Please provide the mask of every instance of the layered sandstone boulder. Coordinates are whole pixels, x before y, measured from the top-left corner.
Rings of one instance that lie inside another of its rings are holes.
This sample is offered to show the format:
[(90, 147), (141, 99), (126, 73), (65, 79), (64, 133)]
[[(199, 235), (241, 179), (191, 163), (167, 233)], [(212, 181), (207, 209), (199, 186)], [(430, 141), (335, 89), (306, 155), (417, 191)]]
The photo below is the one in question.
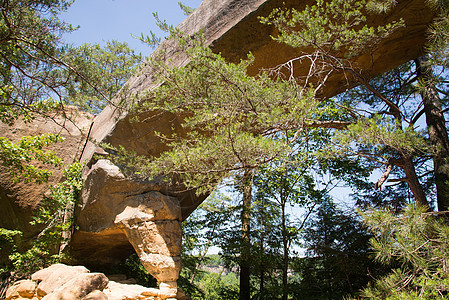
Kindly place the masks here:
[[(82, 194), (83, 204), (77, 220), (79, 228), (72, 242), (72, 254), (85, 264), (94, 265), (112, 264), (124, 258), (134, 250), (138, 255), (143, 265), (158, 282), (166, 298), (176, 297), (177, 287), (176, 283), (181, 269), (181, 240), (182, 236), (181, 221), (181, 209), (178, 199), (164, 194), (160, 186), (154, 182), (133, 180), (124, 176), (117, 167), (107, 160), (101, 159), (94, 164), (87, 175)], [(91, 244), (100, 245), (92, 254)]]
[[(130, 281), (123, 275), (117, 275), (108, 277), (101, 273), (92, 273), (86, 268), (82, 266), (70, 266), (62, 264), (56, 264), (32, 274), (31, 280), (21, 280), (16, 282), (7, 290), (5, 300), (31, 299), (36, 300), (40, 299), (47, 300), (152, 300), (160, 300), (167, 299), (166, 291), (162, 289), (144, 287), (136, 284), (128, 284), (123, 282)], [(172, 299), (183, 300), (188, 300), (190, 299), (179, 289)], [(111, 280), (124, 276), (125, 280), (115, 281)]]

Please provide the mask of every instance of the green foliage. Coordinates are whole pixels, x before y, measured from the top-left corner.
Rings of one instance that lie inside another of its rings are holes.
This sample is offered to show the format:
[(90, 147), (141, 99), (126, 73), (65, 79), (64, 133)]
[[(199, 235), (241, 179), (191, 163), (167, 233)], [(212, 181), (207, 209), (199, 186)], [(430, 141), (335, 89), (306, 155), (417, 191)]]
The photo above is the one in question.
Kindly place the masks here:
[(41, 269), (49, 266), (56, 263), (61, 262), (61, 256), (54, 254), (55, 249), (50, 245), (38, 241), (33, 244), (33, 246), (23, 253), (18, 252), (14, 252), (8, 256), (11, 263), (8, 267), (8, 271), (12, 272), (16, 278), (27, 278), (33, 273)]
[(20, 105), (16, 106), (10, 103), (10, 99), (12, 96), (14, 89), (10, 84), (5, 86), (0, 86), (0, 121), (10, 126), (12, 126), (17, 119), (21, 118), (21, 120), (25, 122), (29, 122), (37, 115), (32, 112), (39, 112), (42, 116), (47, 116), (61, 108), (60, 103), (55, 102), (51, 99), (41, 99), (25, 106)]
[(84, 166), (80, 163), (75, 163), (64, 169), (64, 174), (65, 180), (55, 186), (50, 188), (50, 196), (44, 198), (37, 213), (33, 218), (32, 224), (46, 227), (33, 239), (33, 243), (31, 248), (22, 253), (15, 248), (9, 256), (10, 265), (8, 266), (15, 274), (19, 278), (27, 276), (40, 269), (61, 261), (69, 259), (61, 250), (61, 245), (68, 242), (65, 240), (71, 236), (64, 234), (72, 230), (73, 222), (73, 213), (76, 201), (82, 188), (82, 182), (81, 173)]
[(108, 274), (123, 274), (127, 276), (127, 278), (132, 278), (136, 280), (137, 284), (147, 287), (157, 287), (157, 280), (149, 274), (149, 272), (145, 269), (136, 253), (133, 253), (127, 258), (119, 264), (104, 272)]
[[(78, 47), (71, 46), (66, 48), (63, 54), (65, 61), (76, 68), (83, 77), (89, 79), (89, 81), (81, 80), (77, 74), (72, 74), (72, 78), (68, 80), (65, 95), (65, 102), (76, 105), (82, 109), (89, 112), (98, 113), (104, 108), (125, 84), (143, 60), (141, 54), (136, 54), (133, 50), (129, 48), (128, 44), (116, 41), (108, 41), (104, 47), (99, 46), (101, 45), (84, 44)], [(120, 101), (115, 101), (114, 105), (120, 105)]]
[(28, 119), (33, 118), (36, 114), (46, 116), (50, 109), (62, 111), (64, 102), (78, 105), (84, 109), (94, 112), (98, 112), (122, 86), (142, 60), (141, 56), (134, 53), (126, 44), (113, 41), (108, 43), (104, 48), (87, 44), (77, 47), (63, 44), (62, 34), (73, 32), (76, 28), (59, 20), (57, 15), (66, 10), (73, 1), (63, 0), (54, 0), (50, 1), (36, 0), (21, 1), (17, 0), (6, 0), (1, 3), (2, 17), (0, 21), (0, 33), (2, 41), (0, 47), (0, 103), (1, 121), (11, 124), (20, 116)]
[(431, 53), (432, 60), (440, 65), (447, 67), (448, 66), (448, 62), (447, 58), (448, 54), (448, 48), (449, 35), (448, 31), (449, 25), (449, 14), (448, 9), (444, 9), (436, 21), (431, 25), (430, 30), (430, 36), (431, 42), (428, 47), (428, 53)]
[(403, 21), (395, 21), (385, 25), (386, 26), (369, 27), (366, 23), (367, 18), (365, 12), (366, 6), (369, 1), (361, 0), (348, 0), (328, 1), (318, 0), (315, 6), (306, 6), (304, 10), (298, 11), (294, 9), (290, 10), (286, 10), (282, 8), (276, 8), (268, 18), (261, 18), (262, 22), (266, 24), (273, 24), (279, 31), (279, 36), (273, 38), (276, 40), (296, 48), (309, 47), (311, 46), (317, 50), (328, 55), (336, 55), (341, 52), (341, 58), (350, 58), (367, 52), (367, 50), (372, 48), (382, 39), (386, 37), (398, 28), (404, 26)]
[(389, 211), (381, 210), (372, 210), (362, 213), (365, 222), (374, 235), (371, 244), (376, 254), (375, 259), (383, 263), (390, 263), (396, 260), (402, 266), (387, 276), (379, 279), (371, 287), (363, 290), (363, 297), (371, 299), (447, 299), (449, 291), (449, 238), (449, 227), (444, 216), (433, 213), (426, 213), (427, 208), (410, 205), (398, 216)]
[[(21, 1), (17, 0), (6, 0), (1, 2), (2, 17), (0, 21), (0, 33), (2, 42), (0, 46), (0, 78), (2, 94), (0, 104), (2, 115), (8, 115), (8, 124), (19, 116), (31, 117), (30, 112), (40, 112), (34, 104), (40, 101), (45, 101), (59, 96), (61, 87), (65, 84), (65, 78), (61, 77), (58, 70), (69, 68), (59, 57), (61, 52), (61, 34), (73, 31), (73, 27), (61, 21), (57, 17), (58, 13), (66, 9), (73, 1), (61, 0), (54, 0), (50, 1), (38, 0)], [(45, 114), (45, 108), (42, 113)], [(39, 108), (43, 108), (42, 104)]]
[[(170, 35), (176, 35), (180, 34), (180, 31), (172, 25), (167, 23), (166, 20), (161, 20), (156, 12), (152, 12), (153, 16), (155, 19), (156, 26), (163, 32)], [(149, 35), (141, 33), (140, 37), (134, 37), (142, 42), (153, 48), (155, 48), (162, 42), (162, 38), (152, 31), (150, 30)], [(184, 14), (190, 14), (190, 10), (191, 8), (185, 5), (180, 2), (178, 2), (179, 7), (183, 10)]]
[[(196, 300), (200, 300), (204, 299), (205, 295), (204, 291), (199, 287), (199, 284), (197, 280), (193, 283), (181, 274), (181, 275), (177, 282), (178, 282), (178, 287), (184, 291), (191, 299)], [(184, 260), (185, 262), (184, 257), (183, 260), (183, 271), (184, 269)]]
[[(33, 224), (51, 224), (56, 235), (58, 235), (63, 231), (69, 229), (73, 224), (73, 220), (63, 220), (67, 213), (65, 209), (73, 209), (76, 202), (80, 194), (83, 184), (81, 175), (84, 165), (78, 162), (75, 162), (64, 170), (63, 177), (64, 175), (64, 181), (54, 186), (50, 187), (50, 196), (48, 197), (44, 196), (44, 200), (40, 205), (39, 209), (33, 220)], [(51, 229), (47, 227), (47, 230)]]
[(205, 265), (215, 268), (225, 268), (225, 260), (219, 255), (207, 255), (207, 251), (214, 245), (226, 238), (230, 215), (229, 206), (230, 199), (221, 193), (217, 191), (209, 196), (191, 216), (187, 220), (183, 222), (183, 249), (182, 254), (183, 264), (183, 268), (179, 282), (179, 286), (194, 300), (213, 299), (238, 299), (238, 280), (234, 272), (223, 276), (223, 271), (220, 273), (212, 273), (204, 270)]
[(189, 285), (196, 284), (204, 273), (200, 268), (211, 263), (210, 256), (206, 254), (212, 245), (216, 245), (223, 235), (223, 231), (226, 227), (229, 221), (230, 214), (229, 210), (230, 204), (230, 199), (216, 190), (190, 215), (188, 219), (183, 222), (183, 245), (182, 249), (183, 269), (181, 275)]
[[(403, 156), (410, 155), (420, 151), (425, 151), (427, 146), (422, 133), (411, 127), (403, 129), (397, 126), (394, 121), (390, 122), (385, 118), (383, 118), (378, 115), (375, 115), (370, 118), (360, 118), (357, 123), (349, 125), (346, 131), (337, 133), (333, 138), (339, 150), (340, 154), (348, 155), (352, 155), (362, 148), (369, 149), (371, 153), (376, 154), (386, 160), (388, 160), (392, 150)], [(387, 146), (389, 151), (384, 151)], [(358, 144), (353, 144), (355, 140)], [(327, 154), (333, 153), (328, 151)]]
[(5, 137), (0, 137), (0, 160), (2, 164), (8, 171), (12, 179), (16, 182), (20, 180), (27, 182), (35, 181), (39, 183), (46, 182), (51, 174), (51, 171), (41, 168), (37, 163), (52, 165), (58, 167), (62, 167), (62, 162), (53, 151), (43, 149), (46, 147), (63, 140), (63, 138), (54, 134), (47, 133), (39, 136), (24, 136), (16, 143), (13, 142)]
[(247, 66), (252, 62), (252, 57), (238, 64), (228, 64), (221, 56), (202, 46), (195, 46), (187, 51), (191, 62), (184, 67), (171, 67), (156, 59), (152, 63), (158, 72), (157, 81), (164, 84), (155, 89), (149, 90), (141, 97), (150, 101), (143, 103), (143, 109), (152, 110), (161, 110), (186, 116), (182, 125), (186, 131), (185, 135), (168, 134), (160, 136), (171, 149), (154, 158), (149, 164), (140, 168), (141, 172), (151, 177), (163, 174), (175, 175), (188, 187), (196, 187), (199, 193), (213, 188), (217, 182), (230, 175), (239, 175), (242, 170), (255, 168), (288, 150), (286, 144), (273, 138), (280, 132), (301, 126), (310, 110), (314, 110), (313, 90), (299, 90), (295, 84), (272, 79), (264, 72), (256, 78), (246, 75)]
[(0, 251), (4, 250), (5, 245), (8, 244), (14, 245), (14, 242), (15, 238), (22, 235), (22, 232), (17, 230), (11, 230), (3, 228), (0, 228), (0, 236), (2, 240), (2, 242), (0, 245)]
[[(310, 171), (316, 162), (304, 147), (302, 135), (298, 135), (294, 153), (286, 158), (274, 160), (260, 168), (254, 179), (254, 187), (256, 191), (252, 213), (255, 220), (253, 227), (258, 230), (253, 239), (254, 245), (251, 256), (254, 260), (254, 273), (258, 278), (253, 280), (259, 287), (257, 293), (257, 299), (268, 299), (282, 295), (282, 299), (288, 299), (292, 294), (291, 286), (292, 280), (289, 276), (290, 261), (295, 252), (292, 247), (300, 245), (300, 233), (303, 229), (303, 225), (316, 205), (321, 201), (325, 190), (320, 190), (319, 185), (313, 178)], [(301, 217), (291, 212), (300, 209), (306, 211)]]
[[(418, 115), (414, 109), (420, 106), (409, 105), (410, 95), (414, 92), (406, 78), (402, 77), (399, 81), (400, 86), (396, 89), (387, 90), (393, 85), (387, 79), (381, 84), (375, 80), (368, 81), (353, 59), (362, 55), (369, 55), (375, 48), (379, 41), (387, 37), (405, 24), (400, 20), (376, 27), (369, 27), (366, 23), (368, 16), (367, 12), (384, 13), (397, 3), (394, 1), (374, 1), (337, 0), (333, 1), (317, 1), (316, 5), (308, 6), (302, 11), (290, 10), (281, 8), (277, 9), (267, 18), (262, 18), (262, 22), (276, 26), (280, 34), (273, 39), (299, 49), (307, 48), (309, 52), (273, 69), (281, 75), (286, 71), (290, 73), (290, 80), (296, 80), (306, 85), (313, 83), (319, 88), (325, 85), (328, 76), (336, 72), (343, 73), (349, 81), (353, 80), (363, 86), (357, 90), (365, 92), (360, 94), (348, 92), (344, 96), (333, 99), (326, 99), (319, 106), (314, 116), (315, 120), (305, 125), (313, 127), (327, 127), (338, 131), (329, 143), (334, 147), (322, 150), (325, 158), (344, 157), (363, 158), (372, 162), (366, 163), (372, 169), (392, 164), (403, 169), (407, 178), (413, 178), (408, 181), (410, 189), (421, 204), (426, 202), (421, 181), (417, 179), (416, 170), (411, 166), (415, 157), (426, 153), (426, 145), (422, 133), (417, 130), (415, 125)], [(294, 70), (296, 63), (307, 64), (307, 60), (311, 63), (308, 72), (300, 74)]]
[(230, 273), (224, 277), (221, 276), (221, 274), (214, 273), (210, 273), (205, 276), (200, 283), (200, 287), (205, 291), (204, 300), (239, 300), (238, 280), (234, 273)]
[[(0, 49), (0, 121), (11, 126), (19, 119), (27, 123), (37, 116), (52, 117), (55, 112), (60, 112), (65, 117), (63, 101), (97, 112), (104, 106), (104, 100), (112, 97), (130, 76), (141, 57), (130, 50), (126, 44), (115, 42), (109, 42), (104, 50), (98, 46), (84, 45), (79, 48), (64, 46), (61, 38), (62, 34), (72, 32), (74, 28), (58, 19), (58, 14), (66, 9), (74, 1), (58, 0), (45, 1), (41, 0), (5, 0), (0, 3), (1, 10), (0, 31), (1, 40)], [(51, 173), (42, 166), (50, 164), (60, 167), (62, 162), (52, 151), (44, 150), (47, 146), (63, 140), (58, 135), (44, 134), (36, 137), (24, 137), (18, 142), (14, 142), (4, 137), (0, 137), (0, 162), (11, 175), (14, 181), (24, 180), (26, 182), (35, 181), (39, 183), (47, 181)]]
[(295, 287), (296, 293), (307, 299), (342, 299), (348, 295), (353, 295), (362, 288), (374, 277), (384, 273), (380, 265), (371, 261), (370, 254), (369, 240), (371, 236), (358, 218), (350, 213), (342, 211), (328, 198), (321, 203), (311, 219), (306, 225), (302, 235), (303, 245), (306, 249), (306, 257), (295, 260), (294, 269), (300, 277)]
[(189, 16), (195, 9), (184, 4), (180, 1), (178, 3), (179, 6), (186, 16)]
[(10, 253), (17, 251), (17, 245), (22, 235), (22, 232), (17, 230), (11, 230), (3, 228), (0, 228), (0, 258), (1, 256), (0, 263), (0, 274), (7, 271), (7, 268), (5, 264), (7, 263), (7, 259), (6, 259)]

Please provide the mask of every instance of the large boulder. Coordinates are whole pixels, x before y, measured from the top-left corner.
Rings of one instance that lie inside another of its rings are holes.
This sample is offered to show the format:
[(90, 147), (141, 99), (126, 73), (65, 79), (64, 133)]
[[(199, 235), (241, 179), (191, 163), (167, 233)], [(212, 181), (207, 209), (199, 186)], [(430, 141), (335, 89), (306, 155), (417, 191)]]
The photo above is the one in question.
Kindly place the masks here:
[[(107, 160), (101, 158), (89, 170), (82, 193), (83, 204), (80, 208), (77, 221), (79, 228), (75, 233), (72, 242), (72, 254), (77, 257), (79, 262), (93, 266), (112, 264), (124, 258), (134, 251), (137, 253), (144, 266), (159, 282), (161, 290), (167, 291), (166, 296), (176, 296), (176, 281), (181, 270), (181, 240), (182, 236), (181, 223), (181, 209), (178, 198), (164, 194), (161, 186), (153, 182), (133, 180), (124, 176), (117, 167)], [(91, 248), (92, 244), (97, 245), (96, 249)]]
[(15, 282), (7, 291), (5, 297), (6, 300), (22, 298), (32, 298), (35, 296), (36, 292), (37, 285), (35, 281), (29, 280), (22, 280)]
[[(123, 280), (120, 275), (111, 276), (109, 277), (101, 273), (92, 273), (83, 266), (71, 266), (60, 264), (56, 264), (34, 273), (31, 280), (21, 280), (16, 282), (8, 288), (5, 300), (23, 299), (64, 300), (134, 300), (158, 300), (167, 299), (167, 291), (163, 289), (145, 287), (140, 285), (123, 283), (132, 279)], [(189, 300), (182, 290), (178, 290), (176, 294), (171, 294), (172, 299), (185, 300)], [(117, 278), (122, 279), (119, 283), (110, 279)]]
[(86, 274), (91, 272), (88, 269), (82, 266), (70, 266), (62, 264), (56, 264), (49, 267), (36, 272), (32, 274), (31, 279), (38, 282), (37, 291), (36, 291), (38, 296), (43, 297), (54, 292), (58, 288), (62, 286), (74, 278), (81, 274)]
[[(76, 276), (64, 284), (60, 286), (55, 290), (41, 299), (46, 300), (75, 300), (84, 299), (86, 296), (90, 298), (95, 297), (101, 297), (99, 298), (106, 296), (101, 291), (106, 288), (109, 282), (108, 278), (104, 274), (100, 273), (84, 273)], [(92, 295), (91, 292), (96, 292), (96, 294)]]

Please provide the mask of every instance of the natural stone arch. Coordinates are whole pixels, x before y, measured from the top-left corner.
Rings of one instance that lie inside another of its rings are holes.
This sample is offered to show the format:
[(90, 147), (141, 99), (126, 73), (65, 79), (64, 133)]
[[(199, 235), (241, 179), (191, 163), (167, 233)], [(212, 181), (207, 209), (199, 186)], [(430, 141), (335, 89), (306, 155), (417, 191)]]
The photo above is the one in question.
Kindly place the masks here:
[[(187, 218), (192, 211), (203, 201), (205, 197), (196, 197), (193, 191), (179, 192), (176, 187), (167, 186), (160, 180), (139, 182), (124, 178), (108, 160), (95, 161), (93, 154), (103, 154), (107, 160), (107, 153), (102, 149), (89, 142), (82, 157), (87, 163), (85, 192), (82, 198), (82, 208), (78, 214), (78, 224), (80, 228), (75, 234), (72, 244), (73, 254), (82, 261), (88, 262), (96, 257), (89, 256), (89, 248), (94, 249), (102, 243), (112, 251), (124, 244), (105, 243), (114, 231), (122, 238), (127, 237), (148, 270), (156, 277), (167, 292), (166, 297), (171, 297), (176, 289), (176, 279), (181, 267), (177, 259), (181, 240), (174, 242), (175, 237), (180, 237), (181, 229), (175, 223)], [(220, 52), (229, 62), (236, 62), (245, 57), (249, 51), (255, 55), (255, 61), (249, 71), (253, 75), (258, 73), (259, 69), (273, 67), (299, 55), (304, 49), (296, 49), (276, 43), (269, 36), (275, 34), (274, 28), (259, 23), (258, 16), (266, 16), (276, 7), (293, 7), (300, 10), (307, 4), (313, 4), (312, 0), (297, 1), (299, 0), (205, 0), (197, 10), (178, 27), (187, 34), (192, 35), (203, 29), (206, 42), (216, 52)], [(364, 73), (366, 77), (374, 76), (421, 55), (426, 41), (426, 28), (435, 15), (425, 4), (425, 0), (399, 1), (395, 8), (386, 15), (372, 17), (368, 20), (368, 24), (381, 24), (402, 17), (407, 26), (380, 43), (374, 51), (355, 58), (354, 62)], [(132, 116), (110, 105), (95, 119), (90, 138), (100, 143), (105, 142), (116, 146), (120, 145), (141, 155), (157, 155), (167, 148), (154, 133), (156, 131), (164, 133), (171, 128), (181, 131), (180, 123), (182, 119), (178, 116), (167, 113), (146, 112), (141, 118), (142, 122), (131, 122)], [(155, 88), (152, 78), (152, 70), (146, 65), (142, 70), (128, 81), (127, 88), (121, 95), (125, 101), (131, 101), (132, 96), (149, 88)], [(164, 220), (158, 219), (157, 222), (171, 222), (169, 226), (158, 225), (146, 214), (157, 205), (152, 199), (168, 197), (172, 211), (180, 211)], [(342, 74), (337, 74), (330, 78), (321, 93), (329, 97), (355, 85)], [(172, 64), (179, 66), (186, 65), (188, 61), (183, 53), (170, 47), (170, 42), (160, 45), (167, 51), (164, 55), (172, 60)], [(109, 173), (109, 185), (120, 192), (104, 191), (93, 196), (92, 190), (105, 182), (94, 181), (95, 173)], [(108, 214), (108, 222), (94, 222), (96, 214), (95, 210), (101, 198)], [(163, 246), (151, 247), (144, 234), (158, 232), (153, 241)], [(156, 266), (166, 258), (169, 266), (162, 271)], [(307, 67), (302, 69), (300, 64), (295, 66), (296, 72), (306, 72)], [(132, 206), (137, 197), (143, 197), (137, 206)], [(160, 261), (147, 258), (151, 253), (153, 259), (160, 255)]]

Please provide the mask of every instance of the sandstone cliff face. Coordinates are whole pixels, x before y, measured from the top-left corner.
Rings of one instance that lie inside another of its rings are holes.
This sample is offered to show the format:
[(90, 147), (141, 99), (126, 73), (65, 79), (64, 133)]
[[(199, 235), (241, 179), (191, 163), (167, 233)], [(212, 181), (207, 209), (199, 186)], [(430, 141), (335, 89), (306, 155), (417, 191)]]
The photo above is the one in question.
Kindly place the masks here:
[[(46, 133), (52, 133), (57, 134), (63, 137), (65, 141), (50, 146), (48, 150), (52, 150), (68, 165), (79, 159), (86, 140), (87, 133), (92, 122), (93, 117), (89, 114), (79, 112), (75, 109), (69, 107), (67, 113), (74, 122), (67, 120), (57, 115), (54, 120), (46, 119), (39, 117), (30, 123), (26, 123), (18, 121), (12, 126), (0, 123), (0, 136), (9, 138), (16, 143), (22, 136), (34, 136)], [(24, 232), (24, 238), (26, 239), (36, 234), (37, 228), (32, 227), (29, 223), (32, 213), (40, 203), (43, 194), (48, 190), (48, 186), (58, 183), (61, 179), (62, 173), (62, 169), (55, 169), (54, 166), (43, 166), (49, 168), (53, 173), (48, 183), (41, 184), (17, 182), (13, 184), (8, 173), (3, 170), (0, 174), (0, 227), (10, 229), (17, 229)]]

